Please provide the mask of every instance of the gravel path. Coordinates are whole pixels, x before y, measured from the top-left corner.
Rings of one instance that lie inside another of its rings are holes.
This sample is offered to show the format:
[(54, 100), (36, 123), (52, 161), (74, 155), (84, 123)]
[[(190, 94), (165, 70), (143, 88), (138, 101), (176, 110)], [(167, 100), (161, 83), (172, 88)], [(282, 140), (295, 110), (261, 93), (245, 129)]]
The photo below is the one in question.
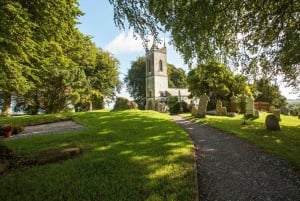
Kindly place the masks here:
[(209, 201), (214, 200), (223, 201), (248, 201), (252, 200), (259, 201), (300, 201), (300, 172), (292, 169), (287, 163), (275, 157), (265, 153), (255, 146), (250, 144), (243, 140), (204, 125), (187, 120), (179, 116), (172, 116), (175, 121), (184, 129), (188, 132), (195, 145), (199, 195), (199, 199), (203, 201)]
[(62, 133), (69, 132), (86, 129), (87, 128), (81, 125), (80, 125), (73, 121), (63, 121), (59, 122), (52, 123), (46, 124), (44, 124), (32, 126), (28, 126), (24, 128), (24, 132), (18, 135), (14, 135), (10, 138), (8, 139), (14, 139), (18, 138), (23, 137), (34, 135), (53, 134), (58, 134)]

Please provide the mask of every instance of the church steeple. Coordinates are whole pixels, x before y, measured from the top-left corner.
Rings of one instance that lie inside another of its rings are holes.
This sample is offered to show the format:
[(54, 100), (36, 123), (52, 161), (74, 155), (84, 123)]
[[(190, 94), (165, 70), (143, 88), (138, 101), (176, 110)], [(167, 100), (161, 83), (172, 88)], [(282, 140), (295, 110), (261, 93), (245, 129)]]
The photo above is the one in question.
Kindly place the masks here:
[(165, 45), (161, 48), (159, 48), (156, 44), (155, 39), (154, 39), (152, 47), (149, 51), (146, 51), (146, 105), (146, 109), (154, 109), (150, 107), (153, 105), (156, 100), (160, 101), (161, 94), (165, 92), (168, 88), (167, 64), (167, 54)]

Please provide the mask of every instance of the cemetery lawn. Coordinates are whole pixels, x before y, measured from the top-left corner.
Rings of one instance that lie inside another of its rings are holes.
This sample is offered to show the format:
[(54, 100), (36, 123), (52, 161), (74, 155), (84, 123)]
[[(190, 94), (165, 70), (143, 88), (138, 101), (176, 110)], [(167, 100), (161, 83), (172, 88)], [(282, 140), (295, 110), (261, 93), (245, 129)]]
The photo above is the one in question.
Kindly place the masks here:
[[(268, 131), (265, 126), (265, 118), (269, 114), (265, 112), (260, 114), (260, 118), (253, 120), (246, 120), (247, 125), (242, 125), (243, 115), (239, 115), (235, 117), (216, 116), (208, 115), (204, 118), (193, 118), (194, 121), (200, 122), (223, 131), (233, 134), (250, 142), (256, 145), (261, 148), (265, 151), (287, 161), (295, 167), (295, 168), (300, 169), (300, 121), (297, 117), (291, 116), (281, 115), (281, 122), (280, 120), (281, 131)], [(190, 114), (183, 114), (184, 117), (192, 118)]]
[(48, 121), (55, 121), (66, 118), (71, 118), (89, 129), (69, 133), (27, 137), (14, 140), (4, 140), (0, 142), (18, 154), (30, 158), (35, 158), (41, 151), (70, 145), (82, 148), (82, 155), (72, 159), (44, 165), (26, 166), (12, 169), (0, 176), (0, 200), (11, 201), (69, 200), (84, 201), (107, 201), (120, 200), (125, 201), (146, 200), (150, 201), (163, 200), (195, 200), (196, 194), (196, 171), (194, 165), (194, 155), (193, 144), (187, 134), (166, 114), (162, 114), (152, 111), (138, 111), (131, 110), (116, 112), (103, 111), (69, 114), (45, 115), (12, 117), (8, 118), (0, 117), (0, 124), (10, 122), (14, 124), (21, 124), (25, 125)]

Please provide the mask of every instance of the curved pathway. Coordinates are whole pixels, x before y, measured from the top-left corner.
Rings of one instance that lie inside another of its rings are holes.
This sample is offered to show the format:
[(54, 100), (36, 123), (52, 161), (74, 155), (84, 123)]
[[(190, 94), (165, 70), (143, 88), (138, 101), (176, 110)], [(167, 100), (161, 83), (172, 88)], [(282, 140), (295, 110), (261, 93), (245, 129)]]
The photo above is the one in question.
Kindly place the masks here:
[(243, 140), (222, 132), (218, 130), (183, 118), (179, 116), (171, 116), (182, 128), (186, 130), (194, 142), (196, 155), (199, 196), (200, 201), (212, 200), (225, 201), (248, 201), (252, 200), (259, 201), (300, 201), (300, 175), (299, 171), (294, 170), (285, 162), (275, 157), (265, 153), (255, 146)]

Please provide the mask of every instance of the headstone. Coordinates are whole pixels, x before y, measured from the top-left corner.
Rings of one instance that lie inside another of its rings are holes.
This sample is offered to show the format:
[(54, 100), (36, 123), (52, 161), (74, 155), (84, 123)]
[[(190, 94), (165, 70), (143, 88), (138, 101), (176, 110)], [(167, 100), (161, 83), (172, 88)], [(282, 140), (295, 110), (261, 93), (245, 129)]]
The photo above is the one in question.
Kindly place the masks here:
[(157, 99), (155, 102), (154, 109), (155, 111), (159, 111), (159, 101)]
[(191, 100), (189, 106), (188, 107), (191, 112), (194, 105), (195, 107), (195, 104), (193, 100)]
[(246, 102), (246, 115), (249, 116), (253, 116), (254, 118), (254, 101), (252, 97), (247, 97)]
[(164, 113), (168, 112), (166, 110), (166, 104), (163, 102), (161, 106), (162, 112)]
[(275, 115), (277, 117), (278, 121), (281, 121), (280, 114), (280, 110), (278, 109), (274, 109), (273, 111), (273, 115)]
[(243, 114), (247, 113), (246, 112), (247, 97), (244, 93), (241, 97), (240, 108), (241, 111), (239, 111)]
[(229, 103), (230, 112), (238, 112), (238, 103), (237, 98), (234, 94), (233, 92), (233, 94), (230, 98), (230, 105)]
[(265, 124), (267, 129), (269, 130), (276, 131), (280, 130), (280, 128), (279, 121), (275, 115), (271, 114), (270, 114), (266, 117)]
[(197, 106), (193, 105), (191, 109), (191, 115), (193, 116), (197, 116), (198, 112), (198, 110)]
[(149, 99), (147, 103), (146, 108), (148, 110), (153, 110), (154, 108), (154, 104), (153, 100)]
[(197, 116), (201, 117), (205, 117), (207, 109), (207, 105), (209, 100), (209, 98), (206, 94), (205, 92), (204, 94), (203, 94), (199, 97), (200, 99), (198, 109), (198, 114)]
[(269, 112), (272, 113), (274, 113), (272, 112), (276, 109), (275, 106), (271, 105), (269, 108)]
[(255, 110), (254, 112), (254, 116), (255, 118), (259, 118), (260, 116), (260, 114), (258, 110)]
[(227, 108), (222, 106), (222, 104), (221, 100), (217, 100), (216, 107), (216, 114), (219, 115), (224, 116), (222, 115), (226, 116), (227, 114)]

